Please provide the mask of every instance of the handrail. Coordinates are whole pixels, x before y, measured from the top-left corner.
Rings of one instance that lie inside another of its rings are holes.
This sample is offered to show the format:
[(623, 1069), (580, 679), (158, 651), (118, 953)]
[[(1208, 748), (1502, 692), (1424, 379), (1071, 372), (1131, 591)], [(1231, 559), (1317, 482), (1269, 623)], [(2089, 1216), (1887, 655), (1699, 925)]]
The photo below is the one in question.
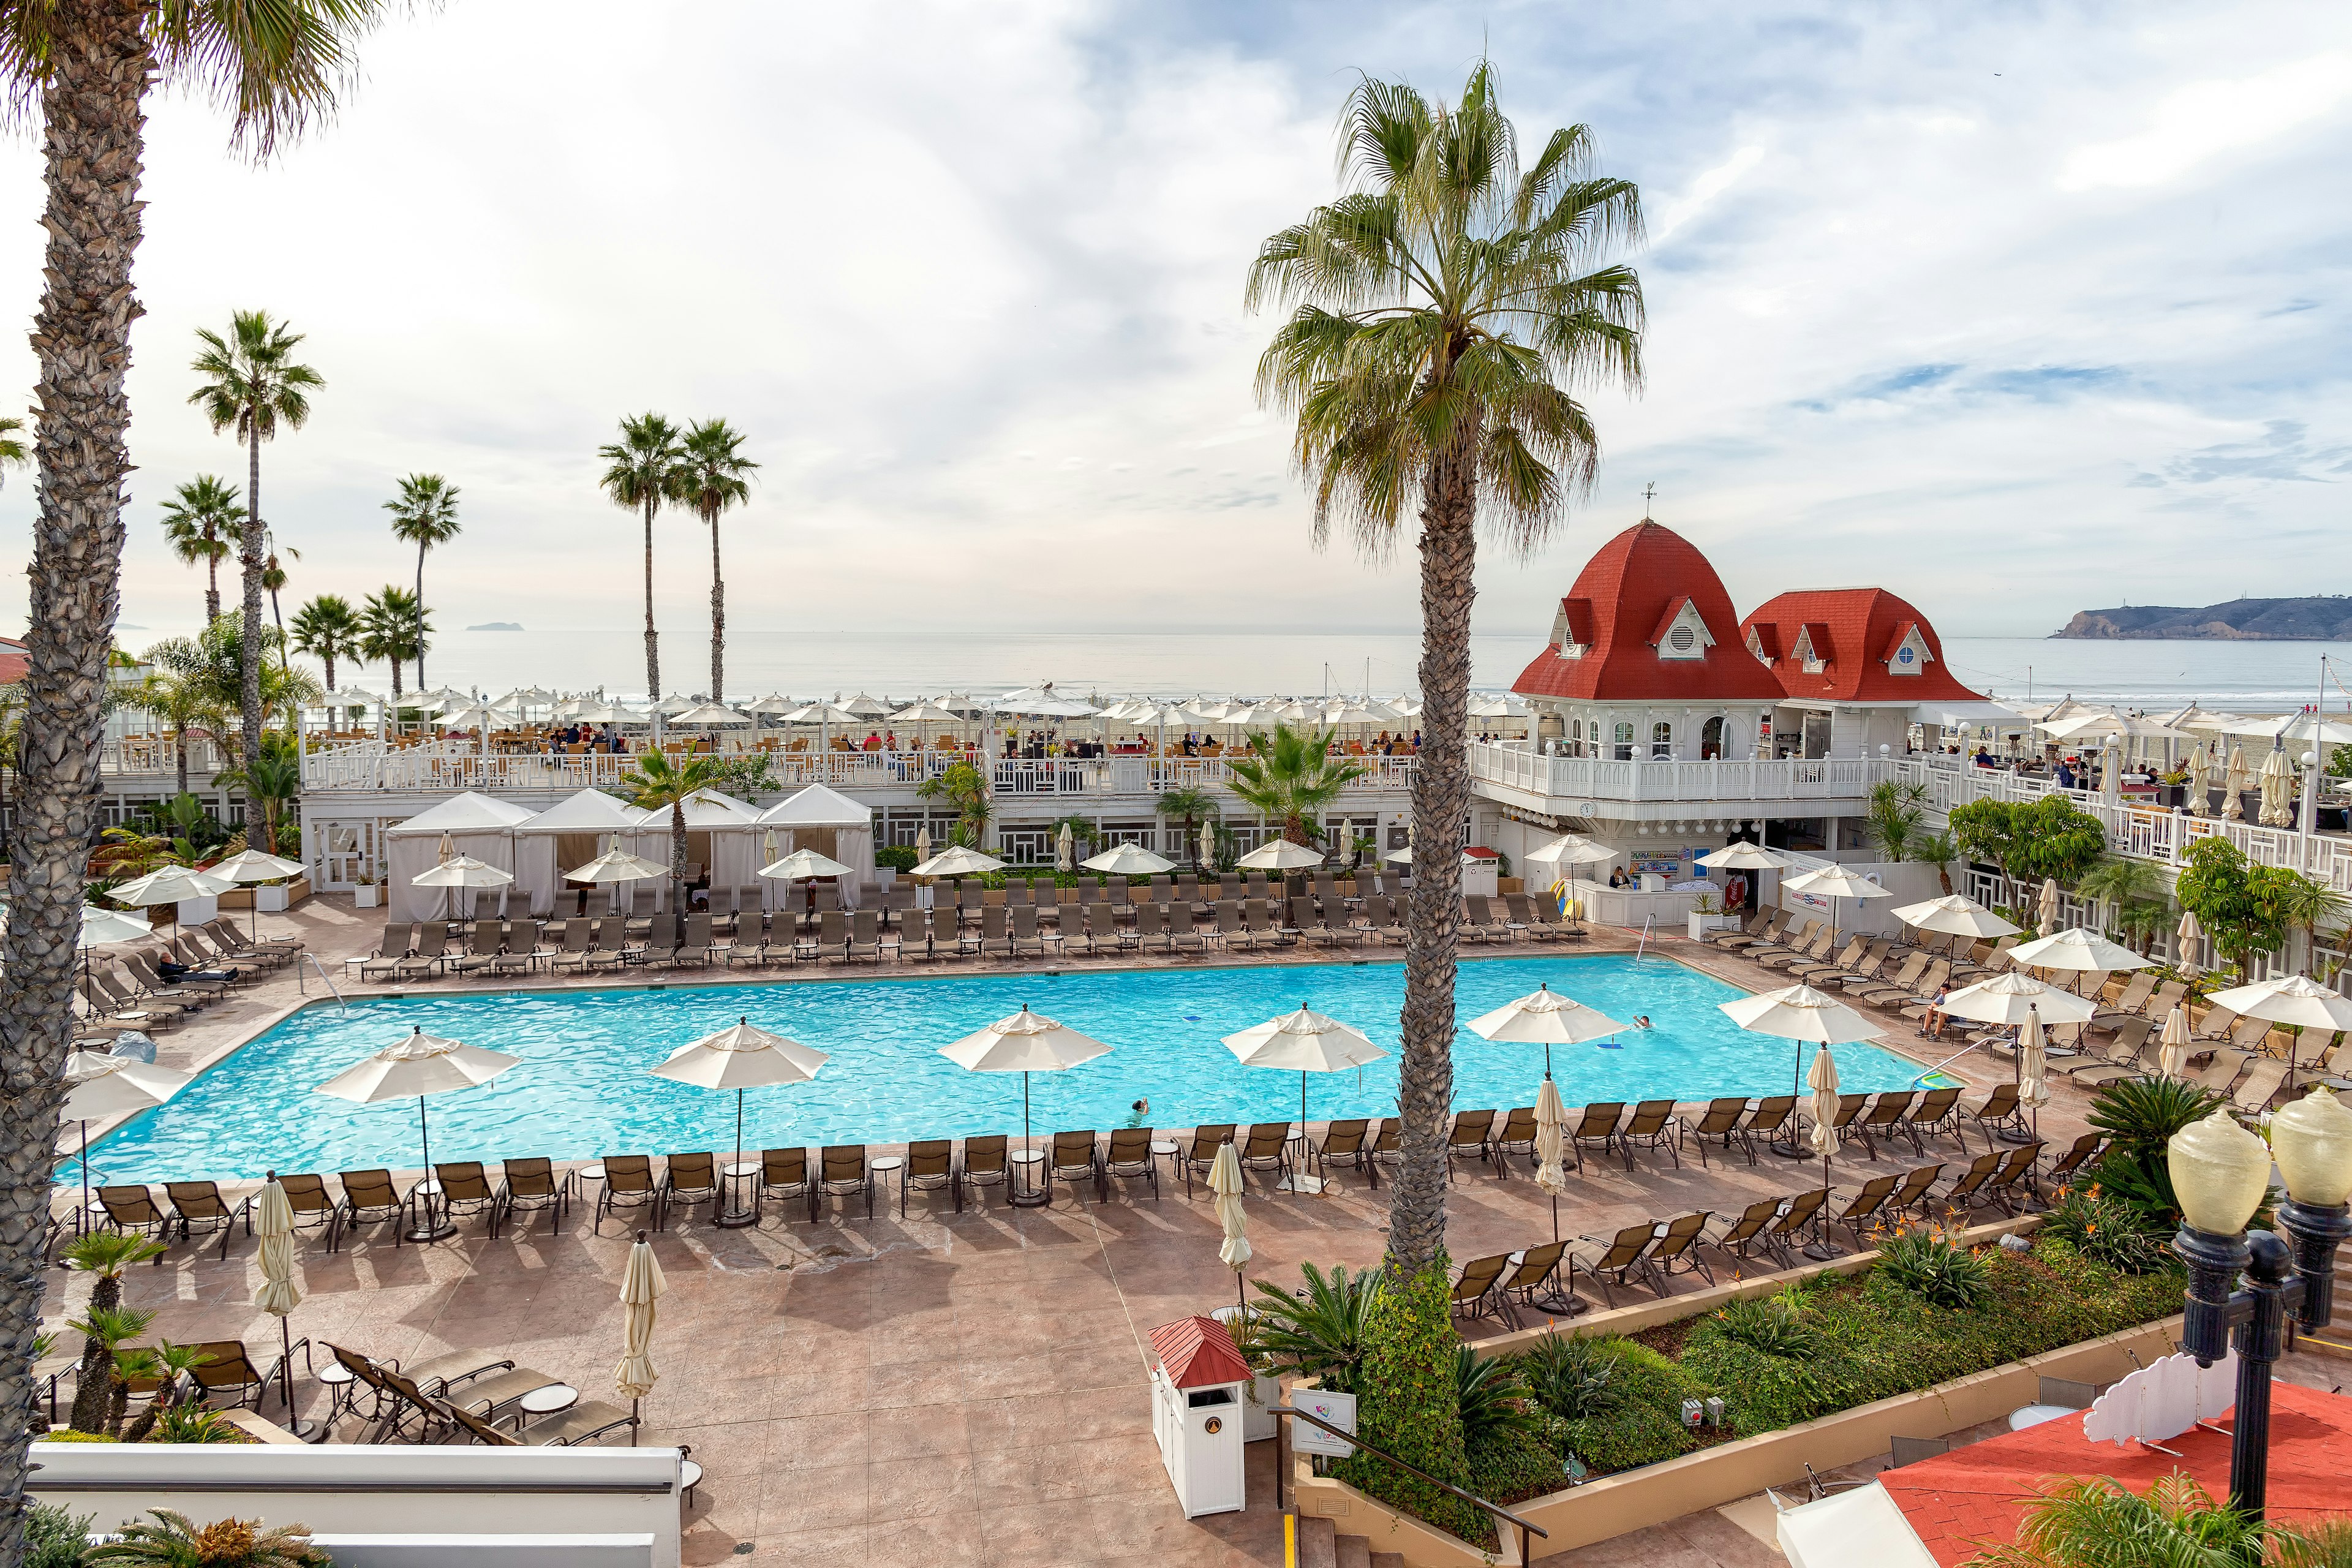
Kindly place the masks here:
[(1636, 961), (1637, 966), (1643, 955), (1654, 919), (1654, 914), (1645, 915), (1643, 927), (1637, 946)]
[[(1497, 1520), (1516, 1526), (1520, 1531), (1519, 1562), (1523, 1568), (1530, 1562), (1528, 1533), (1548, 1539), (1549, 1531), (1496, 1504), (1447, 1483), (1364, 1440), (1360, 1436), (1344, 1430), (1309, 1413), (1286, 1405), (1269, 1406), (1270, 1415), (1295, 1416), (1436, 1487), (1442, 1490), (1481, 1510)], [(1281, 1506), (1282, 1468), (1277, 1465), (1277, 1509)]]
[[(335, 997), (341, 1010), (348, 1011), (348, 1001), (342, 995), (331, 976), (315, 955), (306, 951), (301, 956), (318, 972)], [(300, 967), (297, 964), (298, 990), (307, 995), (306, 987), (301, 981)]]
[(1944, 1067), (1978, 1049), (1984, 1042), (1980, 1040), (1972, 1042), (1961, 1050), (1928, 1068), (1910, 1080), (1915, 1085), (1922, 1082), (1927, 1078), (1940, 1071)]

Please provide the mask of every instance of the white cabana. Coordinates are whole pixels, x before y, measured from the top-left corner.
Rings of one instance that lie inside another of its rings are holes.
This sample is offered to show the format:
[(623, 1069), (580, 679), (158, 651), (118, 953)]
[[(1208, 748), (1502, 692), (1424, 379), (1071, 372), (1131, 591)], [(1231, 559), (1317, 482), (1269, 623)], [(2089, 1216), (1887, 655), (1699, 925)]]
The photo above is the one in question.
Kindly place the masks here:
[(563, 871), (589, 863), (603, 852), (613, 835), (633, 836), (639, 833), (644, 813), (602, 790), (585, 789), (515, 826), (514, 887), (510, 899), (520, 900), (532, 918), (551, 915), (558, 894), (567, 890)]
[[(798, 848), (809, 848), (857, 870), (838, 884), (844, 907), (854, 909), (858, 905), (862, 886), (874, 880), (873, 809), (824, 784), (811, 784), (757, 817), (761, 829), (774, 831), (779, 857)], [(772, 910), (791, 891), (788, 883), (763, 882), (763, 900)]]
[[(761, 848), (761, 819), (758, 808), (716, 790), (697, 791), (683, 803), (688, 842), (687, 862), (705, 868), (709, 886), (714, 894), (755, 886)], [(627, 847), (634, 854), (666, 867), (671, 865), (671, 808), (663, 806), (641, 813)], [(658, 909), (666, 909), (671, 883), (667, 879), (654, 884)]]
[(464, 792), (385, 830), (387, 855), (387, 921), (398, 922), (442, 919), (448, 904), (444, 889), (413, 887), (413, 878), (440, 863), (442, 837), (448, 837), (453, 855), (462, 855), (510, 873), (516, 869), (516, 826), (536, 815), (530, 808), (476, 792)]

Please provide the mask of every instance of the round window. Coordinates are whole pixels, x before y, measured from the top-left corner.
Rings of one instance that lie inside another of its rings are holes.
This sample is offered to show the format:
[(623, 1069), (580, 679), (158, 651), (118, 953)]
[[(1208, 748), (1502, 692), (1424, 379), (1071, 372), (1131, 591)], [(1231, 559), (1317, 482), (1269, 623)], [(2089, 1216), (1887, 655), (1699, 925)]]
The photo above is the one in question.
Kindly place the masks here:
[(1899, 650), (1896, 658), (1898, 663), (1907, 666), (1915, 662), (1916, 654), (1914, 649), (1906, 646)]
[(1671, 632), (1668, 641), (1676, 652), (1687, 652), (1693, 648), (1696, 640), (1694, 631), (1688, 626), (1678, 626)]

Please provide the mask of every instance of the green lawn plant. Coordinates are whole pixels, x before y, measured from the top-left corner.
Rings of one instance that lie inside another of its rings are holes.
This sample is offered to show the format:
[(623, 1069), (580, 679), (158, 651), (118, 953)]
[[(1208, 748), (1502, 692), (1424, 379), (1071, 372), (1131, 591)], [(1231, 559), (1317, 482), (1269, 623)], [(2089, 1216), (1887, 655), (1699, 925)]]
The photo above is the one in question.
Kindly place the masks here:
[(88, 1535), (95, 1521), (95, 1514), (78, 1517), (61, 1506), (36, 1502), (27, 1509), (25, 1518), (23, 1568), (75, 1568), (82, 1562)]

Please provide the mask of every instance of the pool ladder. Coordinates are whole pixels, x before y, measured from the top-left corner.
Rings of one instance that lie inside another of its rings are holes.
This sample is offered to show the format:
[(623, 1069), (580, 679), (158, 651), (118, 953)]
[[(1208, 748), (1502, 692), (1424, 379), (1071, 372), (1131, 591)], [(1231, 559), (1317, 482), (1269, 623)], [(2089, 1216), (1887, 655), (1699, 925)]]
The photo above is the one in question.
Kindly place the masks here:
[[(341, 1009), (348, 1011), (348, 1001), (342, 995), (331, 976), (314, 954), (305, 952), (301, 956), (319, 974), (337, 1001)], [(307, 995), (307, 982), (303, 980), (301, 970), (298, 963), (297, 971), (298, 985), (302, 994)]]
[(1640, 940), (1637, 943), (1636, 963), (1638, 966), (1642, 959), (1652, 932), (1654, 915), (1648, 915), (1645, 919)]

